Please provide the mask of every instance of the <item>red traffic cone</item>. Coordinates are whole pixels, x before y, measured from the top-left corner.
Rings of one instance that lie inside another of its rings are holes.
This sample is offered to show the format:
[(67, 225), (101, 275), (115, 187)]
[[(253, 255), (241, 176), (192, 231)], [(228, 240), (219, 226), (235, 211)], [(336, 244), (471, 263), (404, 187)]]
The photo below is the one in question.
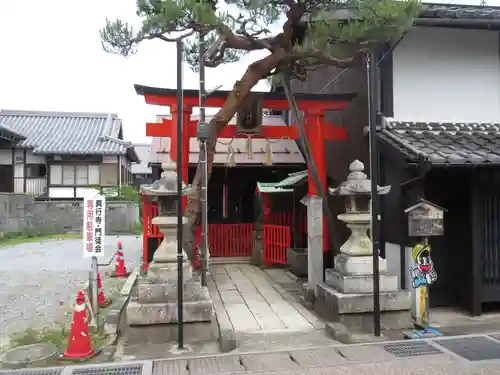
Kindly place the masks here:
[(99, 271), (97, 274), (98, 295), (98, 303), (99, 307), (106, 307), (110, 305), (112, 303), (105, 297), (103, 289), (101, 277)]
[(111, 273), (111, 277), (116, 277), (121, 278), (128, 277), (130, 273), (128, 273), (125, 265), (124, 254), (122, 250), (122, 243), (120, 239), (118, 242), (118, 249), (116, 253), (115, 270)]
[(70, 335), (67, 348), (63, 355), (64, 358), (87, 358), (95, 354), (91, 344), (88, 330), (88, 326), (86, 314), (86, 306), (84, 293), (80, 290), (77, 295), (76, 304), (74, 310), (73, 318)]

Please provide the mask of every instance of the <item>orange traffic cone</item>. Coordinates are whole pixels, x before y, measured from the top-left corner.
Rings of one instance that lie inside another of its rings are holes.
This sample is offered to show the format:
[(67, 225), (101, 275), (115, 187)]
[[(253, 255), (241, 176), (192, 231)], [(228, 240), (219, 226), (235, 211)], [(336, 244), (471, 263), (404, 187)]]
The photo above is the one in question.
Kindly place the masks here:
[(84, 293), (80, 290), (77, 295), (76, 304), (74, 310), (73, 318), (70, 335), (67, 348), (63, 355), (63, 358), (72, 358), (79, 359), (91, 357), (95, 354), (91, 344), (88, 329), (88, 324), (86, 314), (86, 306)]
[(118, 249), (116, 253), (116, 255), (115, 270), (111, 273), (111, 277), (116, 277), (121, 278), (128, 277), (130, 273), (128, 273), (125, 265), (124, 254), (122, 250), (122, 241), (118, 239)]
[(97, 274), (98, 298), (98, 303), (99, 307), (106, 307), (110, 305), (112, 303), (105, 297), (103, 289), (101, 277), (99, 271)]

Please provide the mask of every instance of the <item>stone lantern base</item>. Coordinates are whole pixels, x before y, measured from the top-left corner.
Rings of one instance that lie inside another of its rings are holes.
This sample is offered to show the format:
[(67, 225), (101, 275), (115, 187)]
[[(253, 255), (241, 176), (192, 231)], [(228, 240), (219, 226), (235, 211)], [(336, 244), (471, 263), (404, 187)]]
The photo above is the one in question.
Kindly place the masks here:
[[(156, 217), (153, 224), (160, 226), (160, 231), (165, 234), (164, 239), (155, 253), (153, 261), (149, 267), (147, 276), (139, 279), (137, 285), (137, 295), (127, 304), (126, 319), (128, 325), (145, 325), (178, 323), (177, 293), (178, 289), (177, 276), (177, 263), (176, 218), (166, 217)], [(183, 256), (183, 294), (184, 298), (183, 305), (183, 319), (185, 323), (202, 322), (211, 322), (213, 315), (212, 300), (206, 287), (201, 286), (200, 281), (193, 277), (192, 267), (184, 251)]]
[[(344, 253), (335, 258), (336, 267), (332, 269), (327, 269), (325, 273), (325, 282), (318, 285), (316, 289), (316, 308), (330, 319), (344, 324), (352, 332), (373, 332), (373, 276), (372, 269), (373, 265), (372, 256), (349, 256)], [(382, 328), (391, 329), (400, 329), (412, 327), (412, 320), (409, 311), (411, 304), (410, 292), (399, 290), (397, 276), (388, 275), (385, 260), (379, 257), (380, 271), (380, 299)]]

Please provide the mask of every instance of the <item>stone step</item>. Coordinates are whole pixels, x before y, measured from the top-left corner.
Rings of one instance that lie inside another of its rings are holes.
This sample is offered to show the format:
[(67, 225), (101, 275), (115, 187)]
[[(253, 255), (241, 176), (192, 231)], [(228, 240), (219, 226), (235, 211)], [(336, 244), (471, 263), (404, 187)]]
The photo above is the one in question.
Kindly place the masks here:
[[(373, 275), (345, 275), (334, 269), (327, 269), (325, 272), (325, 283), (335, 289), (342, 293), (373, 293)], [(398, 291), (398, 280), (397, 276), (392, 276), (385, 274), (381, 274), (379, 279), (380, 281), (380, 292), (394, 292)]]

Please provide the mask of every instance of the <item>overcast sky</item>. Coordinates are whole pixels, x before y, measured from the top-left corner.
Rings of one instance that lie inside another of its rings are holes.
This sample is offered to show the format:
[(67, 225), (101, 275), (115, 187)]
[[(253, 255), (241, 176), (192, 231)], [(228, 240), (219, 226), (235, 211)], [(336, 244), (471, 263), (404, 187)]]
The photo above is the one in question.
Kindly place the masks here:
[[(142, 97), (136, 96), (133, 85), (137, 83), (156, 87), (175, 88), (176, 83), (175, 44), (158, 41), (149, 41), (142, 44), (137, 54), (127, 58), (103, 52), (100, 42), (99, 29), (103, 27), (106, 18), (119, 18), (136, 24), (138, 19), (135, 15), (135, 0), (0, 0), (0, 34), (2, 38), (0, 52), (0, 109), (64, 111), (105, 112), (118, 113), (124, 122), (125, 138), (136, 142), (149, 140), (145, 135), (145, 121), (155, 121), (156, 114), (166, 113), (162, 108), (146, 105)], [(253, 53), (238, 63), (207, 70), (207, 88), (224, 83), (223, 89), (230, 89), (237, 78), (241, 77), (249, 62), (253, 61), (262, 53)], [(197, 75), (185, 67), (184, 82), (186, 88), (198, 88)], [(457, 4), (479, 4), (481, 0), (459, 0), (451, 2)], [(266, 82), (261, 82), (256, 89), (267, 90)], [(487, 5), (500, 5), (500, 0), (489, 0)]]

